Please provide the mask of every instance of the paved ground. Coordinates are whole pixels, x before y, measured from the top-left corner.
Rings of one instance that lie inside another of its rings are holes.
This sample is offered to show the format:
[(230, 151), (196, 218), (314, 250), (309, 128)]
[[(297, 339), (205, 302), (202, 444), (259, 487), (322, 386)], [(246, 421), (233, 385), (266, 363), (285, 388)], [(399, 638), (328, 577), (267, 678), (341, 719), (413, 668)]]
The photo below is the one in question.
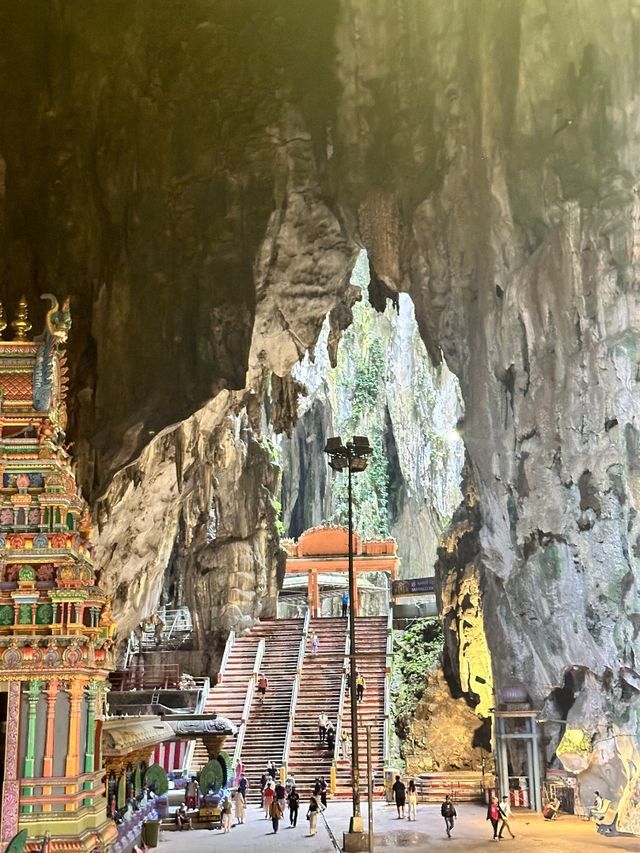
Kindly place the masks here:
[[(485, 819), (486, 810), (479, 806), (462, 804), (458, 809), (458, 818), (451, 841), (446, 838), (443, 821), (439, 814), (439, 807), (428, 805), (419, 806), (416, 823), (396, 819), (396, 808), (378, 802), (374, 809), (375, 850), (383, 852), (406, 848), (433, 853), (457, 851), (461, 853), (482, 853), (500, 848), (521, 853), (540, 851), (547, 853), (587, 853), (603, 851), (640, 853), (640, 839), (622, 837), (607, 838), (597, 834), (593, 823), (566, 816), (552, 822), (544, 821), (540, 815), (527, 811), (516, 812), (512, 822), (515, 840), (507, 838), (497, 844), (491, 840), (491, 828)], [(227, 836), (220, 831), (196, 830), (189, 832), (163, 834), (158, 853), (198, 853), (202, 851), (225, 850), (231, 853), (268, 853), (273, 850), (282, 853), (335, 853), (336, 849), (326, 826), (320, 817), (317, 836), (309, 838), (305, 809), (301, 807), (298, 828), (289, 828), (287, 819), (281, 822), (277, 836), (272, 833), (271, 822), (264, 819), (261, 810), (251, 805), (244, 825), (234, 827)], [(350, 803), (330, 803), (325, 817), (340, 845), (343, 831), (347, 828), (351, 811)]]

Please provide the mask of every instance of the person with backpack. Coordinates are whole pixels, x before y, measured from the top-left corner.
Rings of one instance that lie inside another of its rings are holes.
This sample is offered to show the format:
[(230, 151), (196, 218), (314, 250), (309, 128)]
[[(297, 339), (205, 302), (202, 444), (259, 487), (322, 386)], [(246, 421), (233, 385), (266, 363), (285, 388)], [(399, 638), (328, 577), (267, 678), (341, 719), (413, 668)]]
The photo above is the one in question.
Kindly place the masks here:
[(357, 702), (360, 703), (363, 699), (364, 691), (366, 687), (366, 681), (363, 675), (358, 675), (356, 679), (356, 688)]
[(498, 828), (500, 813), (497, 796), (493, 796), (489, 802), (486, 819), (490, 821), (493, 828), (493, 840), (498, 841)]
[(445, 799), (441, 806), (441, 814), (445, 821), (445, 825), (447, 837), (451, 838), (451, 832), (454, 826), (454, 819), (458, 816), (454, 805), (451, 799), (450, 795), (446, 795)]
[(498, 837), (500, 839), (502, 838), (505, 827), (513, 840), (515, 837), (510, 827), (509, 822), (511, 815), (511, 809), (508, 796), (504, 795), (498, 806), (499, 810), (499, 814), (501, 822)]
[(300, 798), (294, 785), (289, 794), (288, 799), (290, 825), (295, 828), (297, 823), (299, 804)]

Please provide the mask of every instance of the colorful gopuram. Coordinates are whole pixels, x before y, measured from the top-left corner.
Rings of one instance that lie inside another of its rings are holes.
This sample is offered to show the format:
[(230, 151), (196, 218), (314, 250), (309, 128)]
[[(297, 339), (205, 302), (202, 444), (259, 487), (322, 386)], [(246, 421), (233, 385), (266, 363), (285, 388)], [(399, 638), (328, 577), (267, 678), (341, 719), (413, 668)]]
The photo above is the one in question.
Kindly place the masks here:
[(94, 570), (89, 511), (78, 489), (65, 443), (66, 394), (64, 346), (71, 323), (67, 303), (61, 307), (52, 295), (44, 296), (51, 302), (43, 333), (32, 339), (26, 301), (21, 299), (9, 335), (0, 305), (0, 335), (11, 340), (0, 340), (0, 658), (0, 766), (3, 780), (0, 819), (0, 847), (2, 851), (18, 830), (27, 829), (27, 850), (40, 850), (46, 832), (50, 837), (48, 851), (108, 851), (117, 830), (107, 814), (100, 747), (107, 674), (113, 667), (113, 629), (109, 603)]

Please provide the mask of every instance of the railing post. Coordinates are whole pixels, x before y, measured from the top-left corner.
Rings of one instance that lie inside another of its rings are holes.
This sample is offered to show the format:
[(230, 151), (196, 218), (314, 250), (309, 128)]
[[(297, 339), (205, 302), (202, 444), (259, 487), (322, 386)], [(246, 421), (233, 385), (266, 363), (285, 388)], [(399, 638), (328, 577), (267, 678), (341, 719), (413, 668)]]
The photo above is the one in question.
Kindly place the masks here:
[(304, 662), (307, 635), (309, 626), (309, 610), (307, 610), (303, 627), (303, 631), (300, 642), (295, 675), (290, 703), (289, 716), (282, 758), (286, 773), (288, 770), (288, 757), (293, 733), (295, 712)]
[(259, 642), (257, 647), (253, 671), (248, 683), (247, 690), (237, 737), (233, 760), (233, 766), (236, 766), (241, 757), (242, 748), (254, 692), (255, 686), (262, 662), (265, 650), (265, 641), (263, 637)]

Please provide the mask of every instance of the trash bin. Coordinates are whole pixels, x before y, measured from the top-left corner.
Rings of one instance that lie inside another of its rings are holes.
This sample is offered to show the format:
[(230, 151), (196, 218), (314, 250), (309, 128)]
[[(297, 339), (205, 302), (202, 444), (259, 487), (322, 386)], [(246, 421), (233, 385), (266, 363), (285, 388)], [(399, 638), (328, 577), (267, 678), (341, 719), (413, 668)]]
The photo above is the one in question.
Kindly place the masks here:
[(159, 827), (160, 825), (159, 820), (147, 820), (143, 825), (143, 830), (142, 835), (144, 844), (149, 847), (157, 847), (159, 839)]

